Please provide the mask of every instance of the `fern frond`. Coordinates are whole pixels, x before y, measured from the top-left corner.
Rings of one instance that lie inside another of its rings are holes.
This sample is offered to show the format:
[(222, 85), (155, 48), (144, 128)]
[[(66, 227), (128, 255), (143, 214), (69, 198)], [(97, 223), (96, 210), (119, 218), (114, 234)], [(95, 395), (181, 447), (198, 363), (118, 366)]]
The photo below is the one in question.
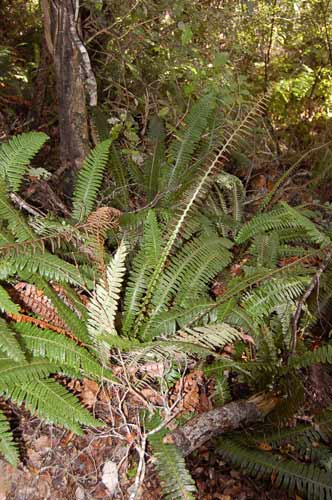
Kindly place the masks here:
[(311, 242), (323, 246), (331, 244), (330, 239), (321, 231), (317, 227), (312, 221), (300, 213), (299, 211), (285, 203), (280, 203), (277, 207), (270, 212), (256, 215), (240, 229), (235, 241), (239, 244), (243, 243), (259, 233), (271, 231), (276, 231), (279, 233), (280, 231), (289, 230), (302, 231)]
[(24, 175), (31, 160), (37, 153), (49, 138), (46, 134), (39, 132), (28, 132), (14, 137), (7, 143), (2, 145), (0, 152), (0, 175), (4, 180), (8, 182), (11, 191), (17, 192), (19, 189)]
[(232, 342), (242, 339), (242, 334), (233, 327), (225, 323), (215, 324), (205, 326), (201, 326), (193, 328), (187, 328), (178, 331), (173, 340), (180, 340), (188, 343), (197, 344), (211, 350), (219, 349)]
[(34, 357), (45, 358), (52, 362), (57, 363), (62, 367), (68, 366), (76, 370), (80, 370), (88, 377), (93, 377), (98, 379), (105, 378), (109, 380), (113, 379), (110, 373), (104, 369), (99, 363), (89, 352), (86, 348), (76, 345), (74, 341), (64, 336), (46, 329), (37, 328), (37, 326), (24, 323), (17, 323), (15, 329), (19, 334), (26, 348), (32, 353)]
[(154, 212), (151, 209), (148, 213), (144, 222), (144, 232), (140, 250), (137, 253), (133, 260), (132, 268), (129, 274), (126, 290), (124, 302), (123, 331), (126, 335), (130, 330), (141, 305), (141, 300), (147, 287), (153, 268), (157, 262), (161, 252), (161, 232)]
[(270, 478), (272, 473), (275, 479), (273, 484), (277, 487), (283, 487), (292, 492), (296, 489), (300, 493), (313, 500), (332, 499), (332, 476), (313, 465), (301, 464), (267, 453), (244, 447), (238, 443), (226, 438), (224, 438), (218, 442), (218, 447), (224, 458), (233, 464), (240, 467), (247, 473), (254, 477), (261, 478)]
[(172, 298), (175, 298), (175, 304), (178, 306), (188, 301), (194, 296), (196, 297), (206, 292), (209, 281), (220, 271), (228, 265), (232, 257), (229, 251), (225, 246), (225, 240), (214, 234), (208, 238), (204, 235), (196, 238), (184, 245), (182, 249), (171, 259), (171, 263), (165, 270), (159, 280), (158, 286), (151, 300), (152, 305), (149, 319), (142, 333), (142, 338), (147, 338), (150, 334), (150, 328), (156, 316), (166, 309)]
[(81, 425), (86, 425), (95, 427), (99, 427), (103, 425), (100, 421), (96, 420), (82, 405), (76, 397), (55, 381), (51, 379), (45, 380), (34, 380), (20, 384), (10, 383), (3, 391), (6, 396), (20, 405), (24, 402), (28, 410), (33, 413), (35, 412), (42, 418), (49, 422), (61, 425), (70, 430), (78, 434), (82, 435)]
[(156, 459), (156, 466), (161, 482), (165, 500), (194, 500), (194, 494), (196, 490), (195, 484), (188, 471), (183, 457), (179, 448), (172, 444), (164, 444), (163, 442), (164, 432), (159, 432), (149, 436), (149, 442), (151, 446), (154, 458)]
[(209, 117), (212, 115), (216, 104), (216, 97), (214, 94), (210, 93), (199, 99), (192, 108), (185, 120), (187, 127), (184, 133), (180, 135), (177, 139), (173, 141), (169, 148), (169, 153), (170, 159), (173, 164), (168, 177), (168, 189), (171, 190), (177, 187), (177, 183), (181, 183), (182, 178), (192, 160), (192, 156), (200, 140), (203, 133), (207, 126)]
[(3, 181), (0, 178), (0, 219), (7, 222), (9, 231), (14, 235), (19, 242), (35, 238), (35, 234), (19, 211), (15, 208), (13, 206), (8, 199), (7, 194), (6, 188)]
[(109, 154), (109, 149), (112, 141), (109, 139), (98, 144), (91, 152), (85, 160), (83, 165), (78, 174), (75, 188), (73, 196), (73, 218), (76, 220), (83, 220), (93, 209), (95, 204), (98, 191), (100, 189)]
[(104, 362), (108, 354), (108, 348), (104, 341), (100, 342), (100, 337), (102, 334), (117, 335), (115, 327), (115, 320), (122, 283), (125, 271), (125, 261), (127, 250), (123, 240), (107, 268), (106, 275), (106, 279), (102, 279), (97, 285), (92, 299), (89, 305), (89, 314), (87, 327), (91, 340), (99, 352)]
[(3, 352), (11, 359), (18, 362), (26, 360), (24, 354), (15, 336), (14, 332), (9, 326), (4, 319), (0, 318), (0, 350)]
[(310, 278), (302, 277), (296, 277), (294, 278), (275, 278), (261, 285), (253, 291), (248, 292), (243, 296), (242, 304), (248, 314), (257, 319), (267, 316), (278, 306), (282, 303), (289, 302), (293, 303), (304, 292), (306, 285), (310, 283)]
[(57, 311), (60, 317), (66, 324), (75, 337), (84, 343), (89, 343), (89, 336), (86, 324), (83, 320), (79, 318), (77, 314), (68, 307), (54, 290), (45, 279), (37, 277), (33, 278), (39, 289), (43, 290)]
[(12, 301), (7, 291), (1, 285), (0, 287), (0, 311), (9, 313), (13, 314), (17, 314), (19, 311), (19, 306)]
[(252, 123), (263, 111), (263, 107), (266, 97), (264, 97), (251, 109), (225, 142), (223, 146), (214, 157), (202, 174), (194, 188), (190, 190), (185, 198), (182, 208), (174, 223), (165, 244), (164, 249), (152, 276), (144, 300), (142, 304), (141, 311), (136, 320), (136, 331), (138, 331), (143, 321), (150, 302), (155, 290), (158, 286), (161, 273), (178, 237), (183, 229), (191, 210), (195, 204), (203, 195), (211, 175), (224, 160), (228, 151), (230, 151), (237, 138), (243, 134), (247, 134), (249, 127)]
[(18, 449), (14, 442), (13, 434), (11, 431), (9, 422), (4, 414), (0, 409), (0, 452), (9, 463), (14, 466), (14, 467), (18, 465), (19, 456)]
[(59, 364), (49, 362), (49, 360), (39, 359), (32, 360), (31, 362), (25, 361), (16, 362), (1, 354), (0, 357), (0, 387), (2, 387), (8, 383), (22, 383), (30, 380), (34, 380), (48, 376), (49, 374), (61, 371)]
[(84, 286), (85, 284), (80, 273), (78, 268), (54, 255), (48, 253), (40, 254), (36, 254), (32, 255), (20, 255), (2, 260), (0, 264), (0, 279), (4, 279), (15, 274), (26, 275), (30, 273), (39, 275), (47, 279), (59, 282), (71, 283), (71, 284)]
[(320, 347), (319, 347), (313, 351), (308, 351), (303, 354), (294, 357), (290, 359), (290, 366), (298, 368), (305, 368), (314, 364), (332, 364), (332, 345), (326, 344)]
[(118, 145), (112, 144), (110, 148), (110, 169), (111, 175), (114, 180), (115, 185), (115, 189), (113, 193), (113, 197), (116, 202), (116, 205), (126, 210), (129, 205), (130, 181), (128, 173), (121, 156)]

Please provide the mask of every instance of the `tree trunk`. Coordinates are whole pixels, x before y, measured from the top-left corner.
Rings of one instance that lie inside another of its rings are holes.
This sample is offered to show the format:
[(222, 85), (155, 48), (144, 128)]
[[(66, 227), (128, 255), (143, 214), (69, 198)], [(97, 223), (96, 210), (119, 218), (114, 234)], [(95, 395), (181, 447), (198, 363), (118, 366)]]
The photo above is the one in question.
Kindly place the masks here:
[(86, 80), (80, 47), (80, 41), (77, 30), (79, 27), (78, 14), (75, 10), (74, 0), (42, 0), (45, 36), (48, 48), (53, 58), (56, 78), (59, 121), (60, 147), (61, 167), (58, 173), (65, 194), (69, 196), (72, 194), (74, 178), (89, 150), (88, 113), (87, 109), (85, 84)]

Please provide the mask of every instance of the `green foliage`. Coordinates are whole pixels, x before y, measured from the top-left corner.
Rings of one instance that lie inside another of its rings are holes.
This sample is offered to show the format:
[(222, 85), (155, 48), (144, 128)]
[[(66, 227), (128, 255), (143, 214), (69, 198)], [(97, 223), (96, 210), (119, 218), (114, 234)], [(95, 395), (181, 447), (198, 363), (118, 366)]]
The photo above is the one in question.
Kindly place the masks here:
[(48, 139), (46, 134), (38, 132), (29, 132), (14, 137), (7, 143), (3, 144), (0, 150), (0, 176), (6, 183), (9, 187), (11, 191), (17, 192), (21, 185), (24, 175), (31, 160), (41, 148)]
[(96, 203), (96, 197), (101, 186), (103, 177), (107, 163), (109, 154), (109, 150), (112, 140), (104, 140), (103, 142), (99, 143), (86, 159), (78, 174), (75, 188), (73, 196), (73, 217), (77, 220), (82, 220), (86, 218), (93, 209)]
[(250, 448), (242, 446), (243, 445), (226, 438), (218, 443), (218, 448), (224, 457), (232, 463), (240, 467), (248, 474), (256, 478), (269, 478), (272, 473), (275, 477), (274, 486), (287, 488), (291, 493), (295, 490), (311, 499), (328, 499), (332, 498), (332, 482), (330, 474), (311, 464), (299, 464), (294, 461), (284, 459), (280, 456), (276, 456)]
[(10, 429), (10, 425), (6, 417), (2, 411), (0, 411), (0, 453), (7, 458), (6, 459), (11, 465), (16, 466), (18, 463), (19, 457), (17, 448), (13, 441), (13, 435)]
[(186, 467), (185, 461), (179, 449), (174, 444), (163, 444), (163, 438), (166, 433), (161, 431), (153, 434), (148, 438), (156, 461), (156, 467), (161, 480), (165, 499), (174, 500), (180, 499), (193, 500), (196, 489), (195, 484)]

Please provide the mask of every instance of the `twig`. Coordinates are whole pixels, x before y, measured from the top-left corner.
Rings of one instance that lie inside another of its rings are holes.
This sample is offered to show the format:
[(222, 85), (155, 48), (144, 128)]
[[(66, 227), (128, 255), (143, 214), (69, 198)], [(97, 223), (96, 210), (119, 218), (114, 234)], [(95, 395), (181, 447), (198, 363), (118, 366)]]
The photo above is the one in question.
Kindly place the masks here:
[(21, 197), (14, 193), (10, 193), (9, 197), (13, 202), (14, 204), (18, 205), (20, 209), (24, 209), (25, 210), (32, 215), (37, 216), (42, 216), (46, 215), (44, 214), (40, 211), (34, 208), (30, 205), (24, 200)]
[(306, 291), (303, 295), (301, 299), (298, 303), (295, 313), (292, 319), (292, 333), (290, 349), (290, 357), (294, 355), (296, 351), (297, 341), (298, 323), (302, 312), (302, 308), (314, 289), (317, 283), (319, 283), (320, 277), (327, 267), (332, 255), (332, 248), (327, 254), (316, 273), (312, 279)]

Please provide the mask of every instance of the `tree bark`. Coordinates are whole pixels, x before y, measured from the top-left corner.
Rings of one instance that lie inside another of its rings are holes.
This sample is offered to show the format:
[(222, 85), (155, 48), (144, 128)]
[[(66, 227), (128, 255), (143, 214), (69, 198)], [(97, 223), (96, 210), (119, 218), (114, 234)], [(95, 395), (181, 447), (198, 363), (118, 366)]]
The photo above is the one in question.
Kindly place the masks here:
[(46, 43), (53, 58), (56, 78), (59, 122), (60, 146), (61, 167), (58, 173), (60, 182), (66, 195), (72, 195), (74, 176), (81, 166), (89, 150), (88, 110), (87, 110), (85, 82), (86, 78), (81, 52), (78, 43), (79, 39), (77, 31), (79, 25), (78, 14), (73, 0), (42, 0), (42, 4), (44, 16), (44, 27)]
[(278, 399), (273, 394), (269, 395), (263, 394), (254, 397), (248, 400), (242, 400), (230, 403), (223, 406), (201, 414), (193, 418), (181, 427), (176, 429), (169, 435), (165, 437), (164, 442), (176, 444), (181, 450), (185, 457), (203, 445), (209, 440), (220, 435), (237, 429), (241, 426), (246, 426), (263, 421), (266, 415), (273, 410), (277, 403)]

